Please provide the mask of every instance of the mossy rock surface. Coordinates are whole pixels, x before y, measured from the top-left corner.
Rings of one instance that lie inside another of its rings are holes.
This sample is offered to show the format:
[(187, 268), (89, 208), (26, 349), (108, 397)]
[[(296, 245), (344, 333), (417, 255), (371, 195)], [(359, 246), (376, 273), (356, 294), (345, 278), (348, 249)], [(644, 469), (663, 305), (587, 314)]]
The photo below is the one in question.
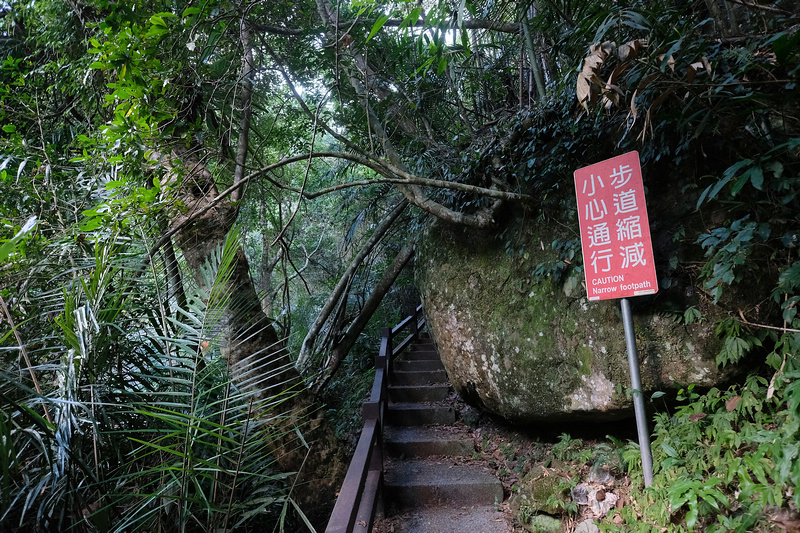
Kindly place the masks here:
[[(508, 253), (506, 238), (496, 238), (496, 232), (480, 232), (435, 221), (427, 226), (417, 250), (416, 276), (430, 328), (453, 386), (466, 401), (515, 422), (576, 419), (611, 419), (631, 416), (630, 379), (622, 320), (617, 299), (590, 303), (583, 287), (583, 273), (573, 271), (557, 282), (550, 277), (538, 280), (531, 274), (537, 265), (559, 260), (548, 244), (557, 238), (575, 238), (570, 232), (529, 224), (505, 233), (514, 235), (513, 247), (524, 250), (524, 254)], [(714, 331), (713, 317), (700, 324), (683, 325), (658, 308), (670, 294), (631, 299), (644, 393), (688, 385), (713, 386), (729, 378), (714, 363), (721, 344)], [(715, 312), (699, 299), (687, 304), (696, 305), (707, 317)]]
[(522, 517), (534, 514), (545, 513), (551, 515), (558, 515), (562, 513), (562, 506), (558, 506), (558, 502), (567, 503), (570, 497), (569, 488), (565, 486), (563, 478), (555, 470), (549, 471), (540, 466), (536, 466), (519, 482), (519, 488), (509, 499), (510, 508), (522, 521)]
[(561, 521), (547, 515), (536, 515), (529, 517), (525, 522), (520, 522), (524, 528), (532, 533), (560, 533), (565, 530), (562, 528)]

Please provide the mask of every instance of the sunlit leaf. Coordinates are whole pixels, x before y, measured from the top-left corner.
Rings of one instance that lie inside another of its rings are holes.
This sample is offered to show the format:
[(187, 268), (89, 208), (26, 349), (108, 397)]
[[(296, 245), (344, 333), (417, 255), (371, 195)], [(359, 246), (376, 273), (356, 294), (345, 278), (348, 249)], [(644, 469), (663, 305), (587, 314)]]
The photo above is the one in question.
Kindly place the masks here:
[(385, 24), (389, 19), (389, 15), (385, 14), (381, 14), (374, 23), (372, 28), (365, 42), (369, 42), (372, 38)]

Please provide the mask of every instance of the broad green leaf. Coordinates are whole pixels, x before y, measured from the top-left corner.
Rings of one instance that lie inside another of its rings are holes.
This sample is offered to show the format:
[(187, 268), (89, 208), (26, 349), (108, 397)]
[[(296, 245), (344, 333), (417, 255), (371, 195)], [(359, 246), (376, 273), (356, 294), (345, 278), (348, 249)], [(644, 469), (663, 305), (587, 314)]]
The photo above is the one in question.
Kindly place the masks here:
[(665, 442), (662, 442), (661, 445), (662, 450), (669, 456), (674, 458), (679, 456), (678, 455), (678, 454), (674, 447)]
[(89, 219), (82, 224), (79, 229), (83, 232), (89, 232), (93, 231), (97, 229), (102, 225), (102, 221), (100, 217), (94, 217)]
[(738, 194), (747, 182), (750, 181), (750, 171), (748, 170), (739, 177), (734, 184), (731, 189), (731, 196), (734, 197)]
[(380, 30), (389, 19), (389, 15), (383, 14), (378, 17), (378, 18), (375, 22), (368, 37), (367, 36), (366, 42), (369, 42), (374, 35)]
[(721, 189), (730, 181), (731, 177), (725, 177), (713, 186), (709, 186), (704, 192), (699, 199), (696, 207), (699, 208), (701, 204), (705, 201), (714, 199)]
[(157, 25), (153, 25), (147, 32), (146, 37), (158, 37), (168, 33), (168, 29), (164, 26)]
[(758, 166), (754, 166), (750, 171), (750, 179), (753, 186), (758, 190), (762, 190), (763, 186), (764, 179), (762, 167)]
[(399, 26), (400, 30), (406, 27), (413, 27), (418, 20), (422, 12), (422, 7), (417, 7), (410, 12), (409, 15), (405, 17)]

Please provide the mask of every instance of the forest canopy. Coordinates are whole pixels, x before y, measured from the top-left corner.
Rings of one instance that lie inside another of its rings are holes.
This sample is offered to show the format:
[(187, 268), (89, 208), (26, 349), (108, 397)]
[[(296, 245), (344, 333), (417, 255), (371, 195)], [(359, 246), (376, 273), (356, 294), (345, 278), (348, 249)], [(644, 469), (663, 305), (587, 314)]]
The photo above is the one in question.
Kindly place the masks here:
[[(800, 278), (800, 178), (800, 31), (797, 2), (743, 0), (667, 1), (532, 0), (424, 1), (30, 0), (3, 4), (0, 37), (0, 355), (0, 526), (7, 531), (245, 530), (285, 519), (289, 509), (314, 507), (291, 490), (309, 445), (302, 432), (330, 440), (310, 392), (339, 391), (348, 377), (368, 375), (373, 333), (416, 302), (409, 271), (418, 232), (431, 217), (507, 241), (510, 255), (541, 243), (516, 243), (508, 231), (515, 216), (577, 228), (572, 183), (573, 169), (631, 150), (639, 151), (650, 195), (680, 191), (673, 218), (661, 225), (666, 244), (657, 259), (661, 287), (676, 294), (690, 286), (724, 317), (713, 326), (724, 341), (718, 364), (735, 364), (754, 354), (789, 379), (798, 373)], [(549, 244), (560, 260), (537, 266), (532, 275), (557, 280), (581, 267), (578, 239)], [(685, 322), (702, 319), (702, 311), (681, 300), (667, 310)], [(790, 409), (797, 410), (800, 398), (795, 381), (785, 387)], [(784, 476), (800, 482), (796, 466)], [(306, 469), (319, 473), (326, 458)]]

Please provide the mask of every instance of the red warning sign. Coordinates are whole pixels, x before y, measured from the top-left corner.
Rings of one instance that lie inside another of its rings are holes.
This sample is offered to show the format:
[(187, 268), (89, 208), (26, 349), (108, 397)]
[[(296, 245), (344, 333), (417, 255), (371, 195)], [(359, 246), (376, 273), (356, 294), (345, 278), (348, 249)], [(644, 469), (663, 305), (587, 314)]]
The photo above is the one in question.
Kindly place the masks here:
[(587, 295), (589, 300), (598, 300), (629, 297), (657, 293), (658, 287), (654, 264), (651, 239), (638, 152), (634, 151), (576, 170), (574, 176), (581, 235)]

